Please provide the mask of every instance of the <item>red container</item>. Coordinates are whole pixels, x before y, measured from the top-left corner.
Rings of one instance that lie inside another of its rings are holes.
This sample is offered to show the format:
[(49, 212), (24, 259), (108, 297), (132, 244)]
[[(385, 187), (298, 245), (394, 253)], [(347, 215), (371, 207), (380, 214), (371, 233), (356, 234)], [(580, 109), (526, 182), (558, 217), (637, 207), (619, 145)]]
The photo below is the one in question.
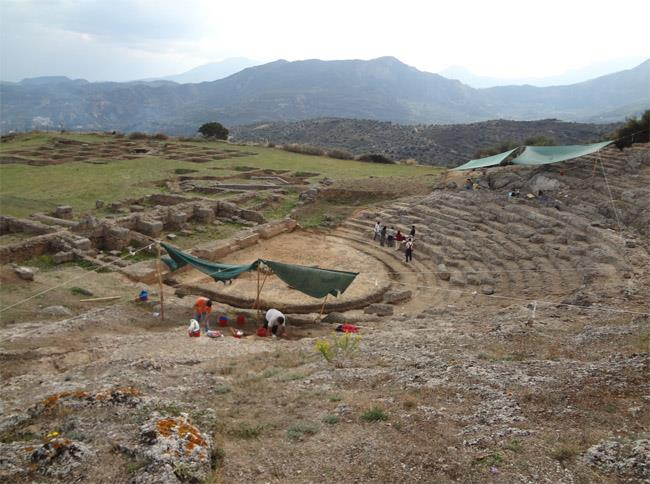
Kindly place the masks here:
[(221, 327), (227, 327), (228, 325), (228, 318), (225, 316), (220, 316), (218, 320), (218, 325)]
[(258, 328), (257, 331), (257, 336), (262, 337), (266, 337), (268, 333), (266, 328)]
[(244, 315), (240, 314), (238, 314), (236, 320), (236, 324), (239, 326), (245, 326), (246, 322), (246, 319)]

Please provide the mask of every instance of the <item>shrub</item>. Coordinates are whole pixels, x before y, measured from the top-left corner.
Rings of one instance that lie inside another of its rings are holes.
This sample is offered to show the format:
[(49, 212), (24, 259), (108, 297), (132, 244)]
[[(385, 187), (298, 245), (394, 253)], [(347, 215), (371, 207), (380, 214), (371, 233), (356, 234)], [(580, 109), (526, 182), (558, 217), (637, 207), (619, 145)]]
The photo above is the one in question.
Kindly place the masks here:
[(305, 435), (313, 435), (317, 433), (320, 429), (316, 424), (309, 422), (300, 422), (291, 426), (287, 430), (287, 437), (293, 440), (297, 440), (301, 439)]
[(166, 134), (162, 133), (157, 133), (151, 137), (154, 139), (157, 140), (168, 140), (169, 138)]
[(226, 140), (229, 134), (228, 129), (224, 127), (221, 123), (215, 122), (209, 122), (205, 123), (199, 127), (198, 132), (202, 134), (204, 137), (209, 138), (219, 139)]
[(331, 339), (317, 339), (315, 343), (315, 348), (328, 363), (332, 363), (338, 366), (342, 364), (344, 360), (349, 360), (358, 352), (361, 339), (360, 335), (354, 335), (347, 332), (342, 334), (334, 334)]
[(329, 425), (334, 425), (340, 422), (340, 417), (336, 415), (327, 415), (322, 419), (323, 423), (325, 423)]
[(646, 143), (650, 141), (650, 109), (644, 112), (640, 119), (634, 117), (627, 119), (625, 125), (617, 131), (614, 135), (618, 139), (615, 144), (620, 149), (630, 146), (634, 143)]
[(229, 434), (242, 439), (254, 439), (259, 437), (264, 430), (264, 426), (259, 424), (253, 425), (243, 422), (232, 428), (228, 432)]
[(316, 147), (308, 145), (294, 143), (292, 144), (285, 145), (281, 148), (286, 151), (308, 155), (317, 156), (324, 156), (325, 153), (323, 149)]
[(130, 133), (129, 132), (128, 139), (133, 140), (143, 140), (148, 138), (147, 134), (142, 132), (135, 131)]
[(367, 410), (361, 415), (361, 419), (362, 419), (368, 422), (383, 421), (388, 420), (388, 415), (384, 411), (384, 410), (379, 407), (375, 406)]
[(382, 164), (395, 164), (395, 162), (386, 156), (379, 154), (365, 154), (356, 157), (356, 160), (359, 161), (375, 163)]
[(346, 160), (350, 160), (354, 159), (354, 158), (353, 154), (348, 151), (341, 149), (333, 149), (328, 151), (327, 152), (327, 156), (332, 158)]

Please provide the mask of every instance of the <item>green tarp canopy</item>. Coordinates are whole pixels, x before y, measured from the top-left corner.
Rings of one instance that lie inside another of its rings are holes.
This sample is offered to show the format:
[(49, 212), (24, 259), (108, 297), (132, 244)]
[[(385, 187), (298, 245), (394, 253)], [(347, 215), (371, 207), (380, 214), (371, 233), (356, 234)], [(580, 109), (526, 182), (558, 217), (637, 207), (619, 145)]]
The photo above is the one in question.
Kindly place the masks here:
[(492, 166), (498, 165), (515, 151), (518, 148), (516, 148), (509, 151), (495, 155), (483, 158), (471, 160), (462, 165), (457, 167), (453, 169), (454, 171), (469, 170), (477, 168)]
[(329, 294), (336, 296), (340, 293), (343, 293), (359, 273), (331, 270), (283, 263), (266, 260), (259, 260), (273, 270), (274, 274), (294, 289), (298, 290), (303, 293), (316, 298), (321, 298)]
[(161, 242), (161, 246), (167, 251), (169, 257), (163, 257), (162, 260), (169, 268), (172, 272), (181, 268), (188, 264), (211, 277), (216, 281), (220, 281), (224, 282), (235, 278), (243, 273), (257, 268), (258, 260), (251, 264), (237, 265), (214, 263), (194, 257)]
[(277, 262), (259, 259), (251, 264), (235, 265), (210, 262), (187, 254), (167, 244), (161, 243), (162, 247), (167, 251), (169, 257), (163, 257), (162, 260), (172, 272), (188, 264), (211, 277), (216, 281), (225, 281), (233, 279), (245, 272), (255, 270), (261, 262), (269, 267), (279, 278), (293, 288), (303, 293), (316, 298), (321, 298), (328, 294), (335, 296), (345, 291), (359, 273), (340, 271)]
[(547, 146), (527, 146), (522, 154), (512, 161), (513, 164), (524, 165), (539, 165), (555, 163), (572, 159), (591, 154), (614, 142), (612, 140), (604, 142), (586, 145)]

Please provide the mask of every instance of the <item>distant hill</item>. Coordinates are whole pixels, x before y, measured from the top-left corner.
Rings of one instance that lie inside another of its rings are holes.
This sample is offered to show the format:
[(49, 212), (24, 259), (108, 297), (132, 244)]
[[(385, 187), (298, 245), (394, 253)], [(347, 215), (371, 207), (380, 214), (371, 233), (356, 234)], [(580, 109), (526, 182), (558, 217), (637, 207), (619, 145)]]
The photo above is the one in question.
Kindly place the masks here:
[(81, 130), (159, 131), (175, 134), (193, 134), (203, 122), (217, 120), (229, 126), (267, 121), (293, 121), (323, 117), (339, 117), (398, 122), (403, 124), (432, 123), (466, 123), (499, 118), (519, 120), (554, 118), (571, 121), (597, 119), (602, 122), (619, 121), (624, 115), (619, 114), (623, 108), (638, 111), (650, 106), (650, 59), (637, 67), (574, 85), (553, 87), (512, 86), (476, 89), (433, 73), (422, 72), (391, 57), (383, 57), (369, 61), (353, 60), (329, 61), (311, 60), (292, 62), (282, 60), (245, 69), (224, 79), (196, 84), (177, 84), (169, 82), (90, 83), (80, 80), (57, 79), (51, 82), (0, 83), (0, 97), (2, 101), (1, 131), (20, 130), (48, 127)]
[(504, 141), (515, 141), (522, 142), (527, 138), (540, 135), (554, 140), (556, 144), (577, 144), (598, 141), (606, 134), (615, 130), (620, 124), (589, 124), (562, 122), (557, 120), (523, 121), (511, 121), (499, 120), (468, 124), (446, 125), (404, 125), (368, 120), (336, 119), (318, 119), (291, 123), (279, 122), (234, 127), (230, 131), (234, 140), (250, 142), (272, 142), (277, 144), (300, 143), (331, 149), (338, 148), (346, 149), (356, 155), (371, 153), (383, 154), (394, 160), (414, 159), (423, 164), (446, 166), (455, 166), (474, 157), (477, 151)]
[(156, 78), (148, 79), (144, 81), (161, 80), (179, 83), (193, 83), (208, 82), (225, 78), (246, 68), (255, 66), (262, 63), (246, 58), (239, 57), (225, 59), (221, 61), (203, 64), (198, 66), (183, 73)]
[(526, 77), (512, 78), (480, 76), (461, 66), (451, 66), (438, 73), (444, 77), (458, 80), (474, 88), (483, 88), (501, 86), (524, 85), (530, 85), (539, 87), (558, 86), (578, 83), (619, 71), (629, 69), (643, 62), (645, 58), (635, 57), (628, 57), (590, 64), (580, 68), (568, 70), (558, 75), (539, 77)]

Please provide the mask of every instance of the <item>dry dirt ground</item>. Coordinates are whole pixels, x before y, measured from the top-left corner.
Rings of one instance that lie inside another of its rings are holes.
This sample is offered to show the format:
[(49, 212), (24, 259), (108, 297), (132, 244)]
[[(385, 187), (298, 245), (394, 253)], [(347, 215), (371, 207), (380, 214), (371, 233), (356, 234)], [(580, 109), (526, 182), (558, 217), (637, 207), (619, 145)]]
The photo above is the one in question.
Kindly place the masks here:
[[(638, 216), (632, 217), (622, 238), (607, 215), (594, 226), (584, 223), (589, 205), (587, 198), (557, 210), (532, 204), (506, 205), (499, 194), (441, 190), (421, 199), (393, 202), (380, 210), (409, 226), (411, 219), (401, 213), (420, 206), (418, 217), (438, 217), (427, 234), (425, 222), (419, 223), (420, 243), (413, 266), (369, 240), (368, 233), (379, 210), (356, 216), (326, 235), (298, 232), (291, 237), (306, 247), (304, 260), (294, 253), (292, 243), (281, 238), (237, 255), (247, 260), (267, 253), (298, 261), (320, 263), (318, 256), (342, 263), (357, 251), (361, 254), (348, 264), (371, 264), (395, 285), (412, 288), (413, 300), (395, 307), (395, 316), (380, 317), (354, 312), (348, 316), (361, 327), (360, 339), (333, 336), (333, 324), (309, 322), (313, 315), (297, 317), (288, 338), (189, 338), (185, 331), (193, 298), (177, 298), (166, 288), (165, 322), (158, 317), (159, 305), (128, 302), (141, 288), (115, 274), (99, 274), (83, 280), (98, 295), (123, 294), (119, 303), (87, 307), (68, 294), (62, 302), (54, 296), (34, 300), (29, 308), (4, 315), (0, 330), (0, 479), (10, 482), (570, 482), (647, 482), (650, 478), (650, 276), (648, 241), (631, 228)], [(434, 256), (442, 258), (452, 271), (460, 267), (474, 278), (490, 260), (492, 296), (469, 283), (454, 286), (436, 276)], [(5, 270), (2, 284), (12, 283), (4, 301), (16, 299), (73, 274), (42, 271), (33, 283), (14, 281)], [(632, 191), (637, 204), (648, 195), (648, 168), (618, 184), (612, 180), (616, 199), (625, 190)], [(73, 315), (43, 318), (41, 307), (65, 303)], [(494, 217), (472, 220), (480, 210), (492, 207)], [(495, 240), (500, 250), (475, 259), (480, 250), (491, 250)], [(547, 224), (534, 232), (523, 222)], [(222, 306), (216, 312), (235, 316), (234, 310)], [(269, 283), (272, 295), (283, 288)], [(112, 290), (100, 293), (103, 280)], [(250, 320), (244, 330), (250, 332), (256, 323)], [(548, 269), (544, 273), (524, 264)], [(532, 300), (545, 301), (533, 309)]]

